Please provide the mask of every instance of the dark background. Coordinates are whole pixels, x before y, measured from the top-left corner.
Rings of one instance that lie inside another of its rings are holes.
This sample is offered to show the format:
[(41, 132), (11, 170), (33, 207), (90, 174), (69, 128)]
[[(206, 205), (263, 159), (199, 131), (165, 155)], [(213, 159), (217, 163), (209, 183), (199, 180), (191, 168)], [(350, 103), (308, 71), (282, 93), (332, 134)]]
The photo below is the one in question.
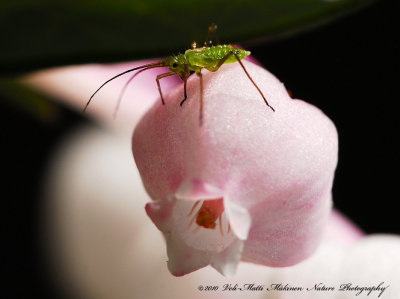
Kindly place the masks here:
[[(339, 134), (339, 164), (337, 169), (333, 192), (335, 207), (355, 222), (365, 233), (391, 233), (400, 234), (400, 227), (398, 203), (400, 199), (399, 192), (399, 122), (397, 117), (399, 110), (398, 84), (399, 36), (397, 16), (399, 9), (395, 1), (381, 1), (367, 8), (324, 26), (287, 39), (250, 47), (253, 55), (270, 71), (280, 79), (296, 98), (303, 99), (321, 108), (335, 123)], [(1, 162), (4, 184), (3, 189), (1, 227), (3, 241), (1, 268), (7, 280), (1, 291), (8, 298), (61, 298), (60, 292), (53, 286), (44, 269), (46, 261), (40, 249), (39, 211), (41, 206), (40, 187), (48, 159), (58, 142), (70, 131), (80, 124), (88, 121), (78, 113), (58, 105), (58, 117), (51, 122), (43, 122), (10, 106), (4, 101), (0, 101), (2, 113), (1, 124), (1, 143), (2, 149)]]

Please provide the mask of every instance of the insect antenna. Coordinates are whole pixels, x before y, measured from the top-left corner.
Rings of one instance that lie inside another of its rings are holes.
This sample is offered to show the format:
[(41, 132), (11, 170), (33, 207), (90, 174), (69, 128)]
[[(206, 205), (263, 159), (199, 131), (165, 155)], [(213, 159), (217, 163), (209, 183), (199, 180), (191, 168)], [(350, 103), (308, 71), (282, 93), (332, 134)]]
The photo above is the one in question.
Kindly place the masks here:
[(164, 65), (164, 61), (162, 61), (155, 63), (147, 64), (127, 70), (123, 72), (118, 74), (104, 82), (91, 96), (85, 106), (83, 110), (83, 112), (85, 112), (91, 101), (96, 94), (101, 89), (107, 84), (111, 81), (123, 75), (136, 70), (142, 70), (139, 72), (152, 68), (159, 67), (163, 67)]
[(120, 106), (120, 104), (127, 88), (129, 84), (136, 76), (142, 72), (154, 67), (148, 67), (140, 70), (131, 76), (127, 82), (125, 84), (120, 93), (118, 97), (116, 106), (113, 114), (113, 118), (115, 119)]

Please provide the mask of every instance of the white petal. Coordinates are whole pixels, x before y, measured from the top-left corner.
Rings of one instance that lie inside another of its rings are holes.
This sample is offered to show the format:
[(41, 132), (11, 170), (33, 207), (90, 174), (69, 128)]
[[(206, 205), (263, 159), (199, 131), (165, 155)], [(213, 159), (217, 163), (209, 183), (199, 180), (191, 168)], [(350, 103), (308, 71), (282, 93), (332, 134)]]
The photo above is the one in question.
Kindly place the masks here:
[(167, 243), (168, 264), (168, 268), (171, 273), (176, 276), (182, 276), (191, 272), (195, 271), (208, 265), (209, 263), (210, 255), (205, 252), (198, 250), (194, 249), (186, 244), (185, 241), (179, 238), (175, 238), (173, 234), (165, 234), (166, 239)]
[(251, 219), (250, 215), (246, 209), (233, 202), (228, 200), (224, 200), (225, 208), (229, 216), (229, 221), (232, 229), (237, 237), (242, 240), (246, 240), (247, 239), (251, 223)]
[(236, 238), (236, 241), (224, 251), (220, 253), (212, 259), (211, 266), (215, 268), (220, 273), (227, 277), (231, 277), (236, 273), (236, 269), (241, 257), (242, 249), (243, 251), (244, 241)]

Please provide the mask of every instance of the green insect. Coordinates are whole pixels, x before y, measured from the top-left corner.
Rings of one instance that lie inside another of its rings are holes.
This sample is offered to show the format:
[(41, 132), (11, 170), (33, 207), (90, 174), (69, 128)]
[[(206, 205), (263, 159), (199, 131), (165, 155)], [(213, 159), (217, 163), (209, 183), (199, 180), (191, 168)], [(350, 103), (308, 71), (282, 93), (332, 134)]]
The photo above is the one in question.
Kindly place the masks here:
[(114, 118), (119, 108), (120, 102), (127, 86), (140, 72), (150, 69), (160, 67), (166, 67), (171, 71), (157, 76), (156, 81), (162, 104), (166, 104), (161, 90), (160, 79), (173, 75), (177, 75), (184, 83), (184, 98), (180, 103), (181, 107), (187, 98), (186, 86), (188, 77), (194, 72), (200, 78), (200, 107), (199, 120), (201, 125), (203, 117), (203, 87), (201, 70), (204, 68), (209, 71), (216, 72), (223, 64), (228, 63), (239, 62), (246, 75), (258, 91), (266, 104), (272, 111), (276, 111), (268, 102), (259, 88), (248, 73), (241, 60), (250, 54), (250, 52), (230, 45), (217, 45), (213, 46), (209, 38), (216, 29), (216, 25), (209, 26), (207, 37), (203, 47), (197, 47), (196, 42), (192, 42), (191, 49), (186, 50), (184, 54), (169, 57), (156, 63), (142, 65), (125, 71), (109, 79), (100, 86), (91, 96), (83, 110), (86, 110), (96, 93), (109, 82), (125, 74), (138, 70), (126, 83), (119, 97), (114, 114)]

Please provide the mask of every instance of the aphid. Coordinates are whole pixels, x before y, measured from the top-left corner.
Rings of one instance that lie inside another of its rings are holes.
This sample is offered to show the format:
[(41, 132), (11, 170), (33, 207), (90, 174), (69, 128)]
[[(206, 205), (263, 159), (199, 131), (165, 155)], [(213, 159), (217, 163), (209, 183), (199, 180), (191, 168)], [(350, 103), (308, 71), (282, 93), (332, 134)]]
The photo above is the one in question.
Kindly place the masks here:
[[(195, 221), (198, 226), (208, 229), (214, 229), (217, 225), (217, 220), (218, 222), (221, 235), (223, 235), (222, 220), (222, 214), (224, 211), (224, 207), (222, 198), (215, 200), (204, 200), (200, 208), (195, 215), (194, 215), (189, 223), (190, 228)], [(195, 203), (187, 216), (190, 217), (193, 213), (196, 208), (201, 201), (199, 200), (195, 202)], [(230, 226), (228, 223), (228, 234), (230, 231)]]
[(200, 108), (199, 119), (201, 125), (203, 116), (203, 87), (201, 70), (204, 68), (209, 71), (216, 72), (223, 64), (228, 63), (239, 62), (246, 75), (261, 95), (266, 105), (275, 112), (273, 107), (268, 102), (259, 88), (248, 73), (241, 60), (250, 54), (250, 52), (230, 45), (217, 45), (213, 46), (210, 37), (217, 27), (216, 25), (210, 25), (208, 31), (206, 41), (203, 47), (198, 48), (196, 42), (192, 42), (191, 49), (186, 50), (184, 54), (179, 54), (175, 56), (170, 56), (165, 59), (155, 63), (147, 64), (127, 70), (109, 79), (100, 86), (91, 96), (83, 110), (85, 111), (96, 93), (104, 86), (111, 81), (125, 74), (138, 70), (129, 80), (125, 85), (119, 97), (114, 116), (118, 110), (122, 96), (129, 82), (133, 80), (135, 76), (144, 71), (152, 68), (161, 67), (166, 67), (171, 71), (157, 76), (156, 81), (162, 104), (166, 104), (161, 90), (160, 79), (173, 75), (177, 75), (184, 83), (184, 97), (180, 103), (181, 107), (187, 98), (186, 86), (188, 77), (194, 72), (200, 78)]

